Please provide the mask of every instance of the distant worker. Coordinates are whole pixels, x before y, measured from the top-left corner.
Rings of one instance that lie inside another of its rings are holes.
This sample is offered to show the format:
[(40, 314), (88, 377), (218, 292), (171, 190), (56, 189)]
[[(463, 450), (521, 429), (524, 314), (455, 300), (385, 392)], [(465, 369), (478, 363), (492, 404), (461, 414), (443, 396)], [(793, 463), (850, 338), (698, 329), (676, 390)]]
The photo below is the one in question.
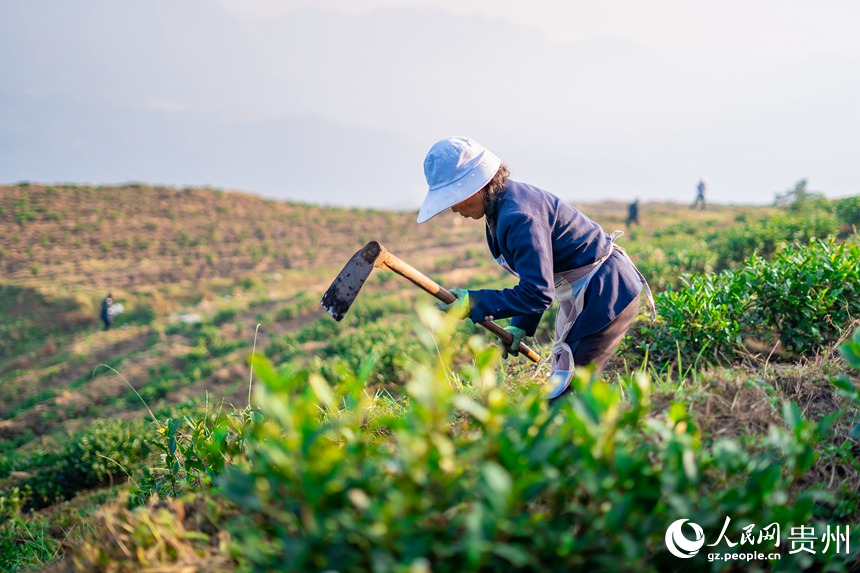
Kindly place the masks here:
[(552, 356), (549, 399), (553, 399), (568, 391), (574, 367), (593, 364), (597, 371), (602, 370), (636, 317), (639, 305), (640, 292), (647, 288), (645, 280), (624, 250), (615, 243), (618, 234), (605, 232), (598, 224), (556, 196), (533, 186), (510, 179), (507, 167), (494, 155), (475, 141), (461, 137), (451, 137), (435, 143), (425, 158), (424, 169), (429, 189), (417, 216), (420, 224), (449, 209), (465, 218), (483, 221), (489, 248), (498, 264), (519, 279), (513, 288), (500, 289), (452, 290), (457, 300), (437, 307), (460, 319), (470, 318), (474, 322), (511, 318), (510, 326), (504, 328), (513, 338), (513, 343), (503, 346), (503, 356), (516, 355), (522, 338), (533, 335), (543, 314), (556, 298), (559, 302)]
[(704, 180), (700, 179), (697, 186), (697, 195), (695, 200), (691, 207), (692, 210), (695, 210), (698, 205), (701, 205), (701, 210), (704, 211), (706, 207), (704, 194), (706, 188)]
[(111, 328), (112, 320), (111, 306), (113, 302), (111, 294), (108, 294), (106, 298), (103, 300), (101, 308), (101, 313), (100, 317), (104, 324), (104, 330), (108, 330)]
[(639, 199), (637, 198), (634, 202), (630, 203), (628, 207), (628, 214), (626, 224), (629, 228), (633, 224), (639, 224), (638, 213), (639, 215)]

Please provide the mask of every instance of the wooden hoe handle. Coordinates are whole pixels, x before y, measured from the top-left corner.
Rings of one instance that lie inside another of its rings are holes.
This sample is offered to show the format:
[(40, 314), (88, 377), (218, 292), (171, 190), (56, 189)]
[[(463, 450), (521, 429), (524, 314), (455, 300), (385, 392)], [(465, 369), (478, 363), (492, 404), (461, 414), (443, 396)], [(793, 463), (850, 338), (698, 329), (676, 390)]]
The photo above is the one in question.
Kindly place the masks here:
[[(449, 304), (456, 300), (456, 296), (413, 267), (389, 252), (385, 251), (383, 246), (383, 252), (376, 261), (375, 266), (387, 268), (402, 276), (443, 302)], [(477, 323), (509, 345), (513, 342), (513, 336), (493, 321), (483, 321)], [(520, 342), (518, 351), (524, 354), (532, 361), (536, 363), (540, 361), (540, 356), (525, 344)]]

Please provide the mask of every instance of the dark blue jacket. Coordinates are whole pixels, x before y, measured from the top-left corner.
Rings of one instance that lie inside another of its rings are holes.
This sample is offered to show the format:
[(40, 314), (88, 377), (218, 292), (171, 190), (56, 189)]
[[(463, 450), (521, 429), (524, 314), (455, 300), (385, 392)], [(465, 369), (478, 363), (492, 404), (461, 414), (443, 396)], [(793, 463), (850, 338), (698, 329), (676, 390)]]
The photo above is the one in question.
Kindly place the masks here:
[[(493, 258), (504, 256), (506, 262), (519, 276), (519, 285), (501, 290), (470, 290), (471, 318), (474, 322), (512, 317), (511, 324), (533, 335), (544, 311), (551, 306), (555, 294), (553, 274), (589, 265), (611, 251), (611, 238), (599, 225), (557, 197), (538, 188), (509, 179), (498, 197), (495, 209), (487, 218), (487, 239)], [(595, 333), (605, 327), (633, 301), (637, 299), (643, 287), (643, 282), (634, 266), (615, 250), (590, 281), (584, 296), (584, 308), (567, 339), (573, 341)]]

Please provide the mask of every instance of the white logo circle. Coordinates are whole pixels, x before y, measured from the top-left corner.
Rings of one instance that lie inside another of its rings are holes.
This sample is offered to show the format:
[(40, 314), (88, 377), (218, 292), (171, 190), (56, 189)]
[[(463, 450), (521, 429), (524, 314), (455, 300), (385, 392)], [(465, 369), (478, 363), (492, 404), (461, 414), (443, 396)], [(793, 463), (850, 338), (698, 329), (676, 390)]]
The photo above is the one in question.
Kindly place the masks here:
[(701, 527), (693, 522), (688, 522), (695, 532), (695, 539), (691, 541), (685, 537), (681, 529), (683, 525), (689, 519), (679, 519), (670, 525), (665, 536), (665, 543), (670, 552), (677, 557), (682, 558), (690, 558), (697, 554), (699, 549), (704, 545), (705, 541), (703, 531)]

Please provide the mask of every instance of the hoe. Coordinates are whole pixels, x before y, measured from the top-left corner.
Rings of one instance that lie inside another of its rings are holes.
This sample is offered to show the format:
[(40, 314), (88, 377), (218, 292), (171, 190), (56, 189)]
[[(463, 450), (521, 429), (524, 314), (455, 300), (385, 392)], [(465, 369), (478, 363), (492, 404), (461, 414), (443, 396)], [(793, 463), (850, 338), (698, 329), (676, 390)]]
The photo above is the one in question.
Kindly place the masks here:
[[(457, 299), (454, 295), (416, 269), (390, 253), (379, 242), (371, 241), (355, 254), (344, 267), (322, 298), (321, 304), (336, 321), (340, 321), (346, 314), (374, 267), (387, 268), (402, 276), (444, 303), (450, 303)], [(510, 346), (513, 340), (512, 336), (493, 321), (477, 322)], [(540, 361), (539, 355), (526, 345), (521, 342), (518, 350), (534, 362)]]

